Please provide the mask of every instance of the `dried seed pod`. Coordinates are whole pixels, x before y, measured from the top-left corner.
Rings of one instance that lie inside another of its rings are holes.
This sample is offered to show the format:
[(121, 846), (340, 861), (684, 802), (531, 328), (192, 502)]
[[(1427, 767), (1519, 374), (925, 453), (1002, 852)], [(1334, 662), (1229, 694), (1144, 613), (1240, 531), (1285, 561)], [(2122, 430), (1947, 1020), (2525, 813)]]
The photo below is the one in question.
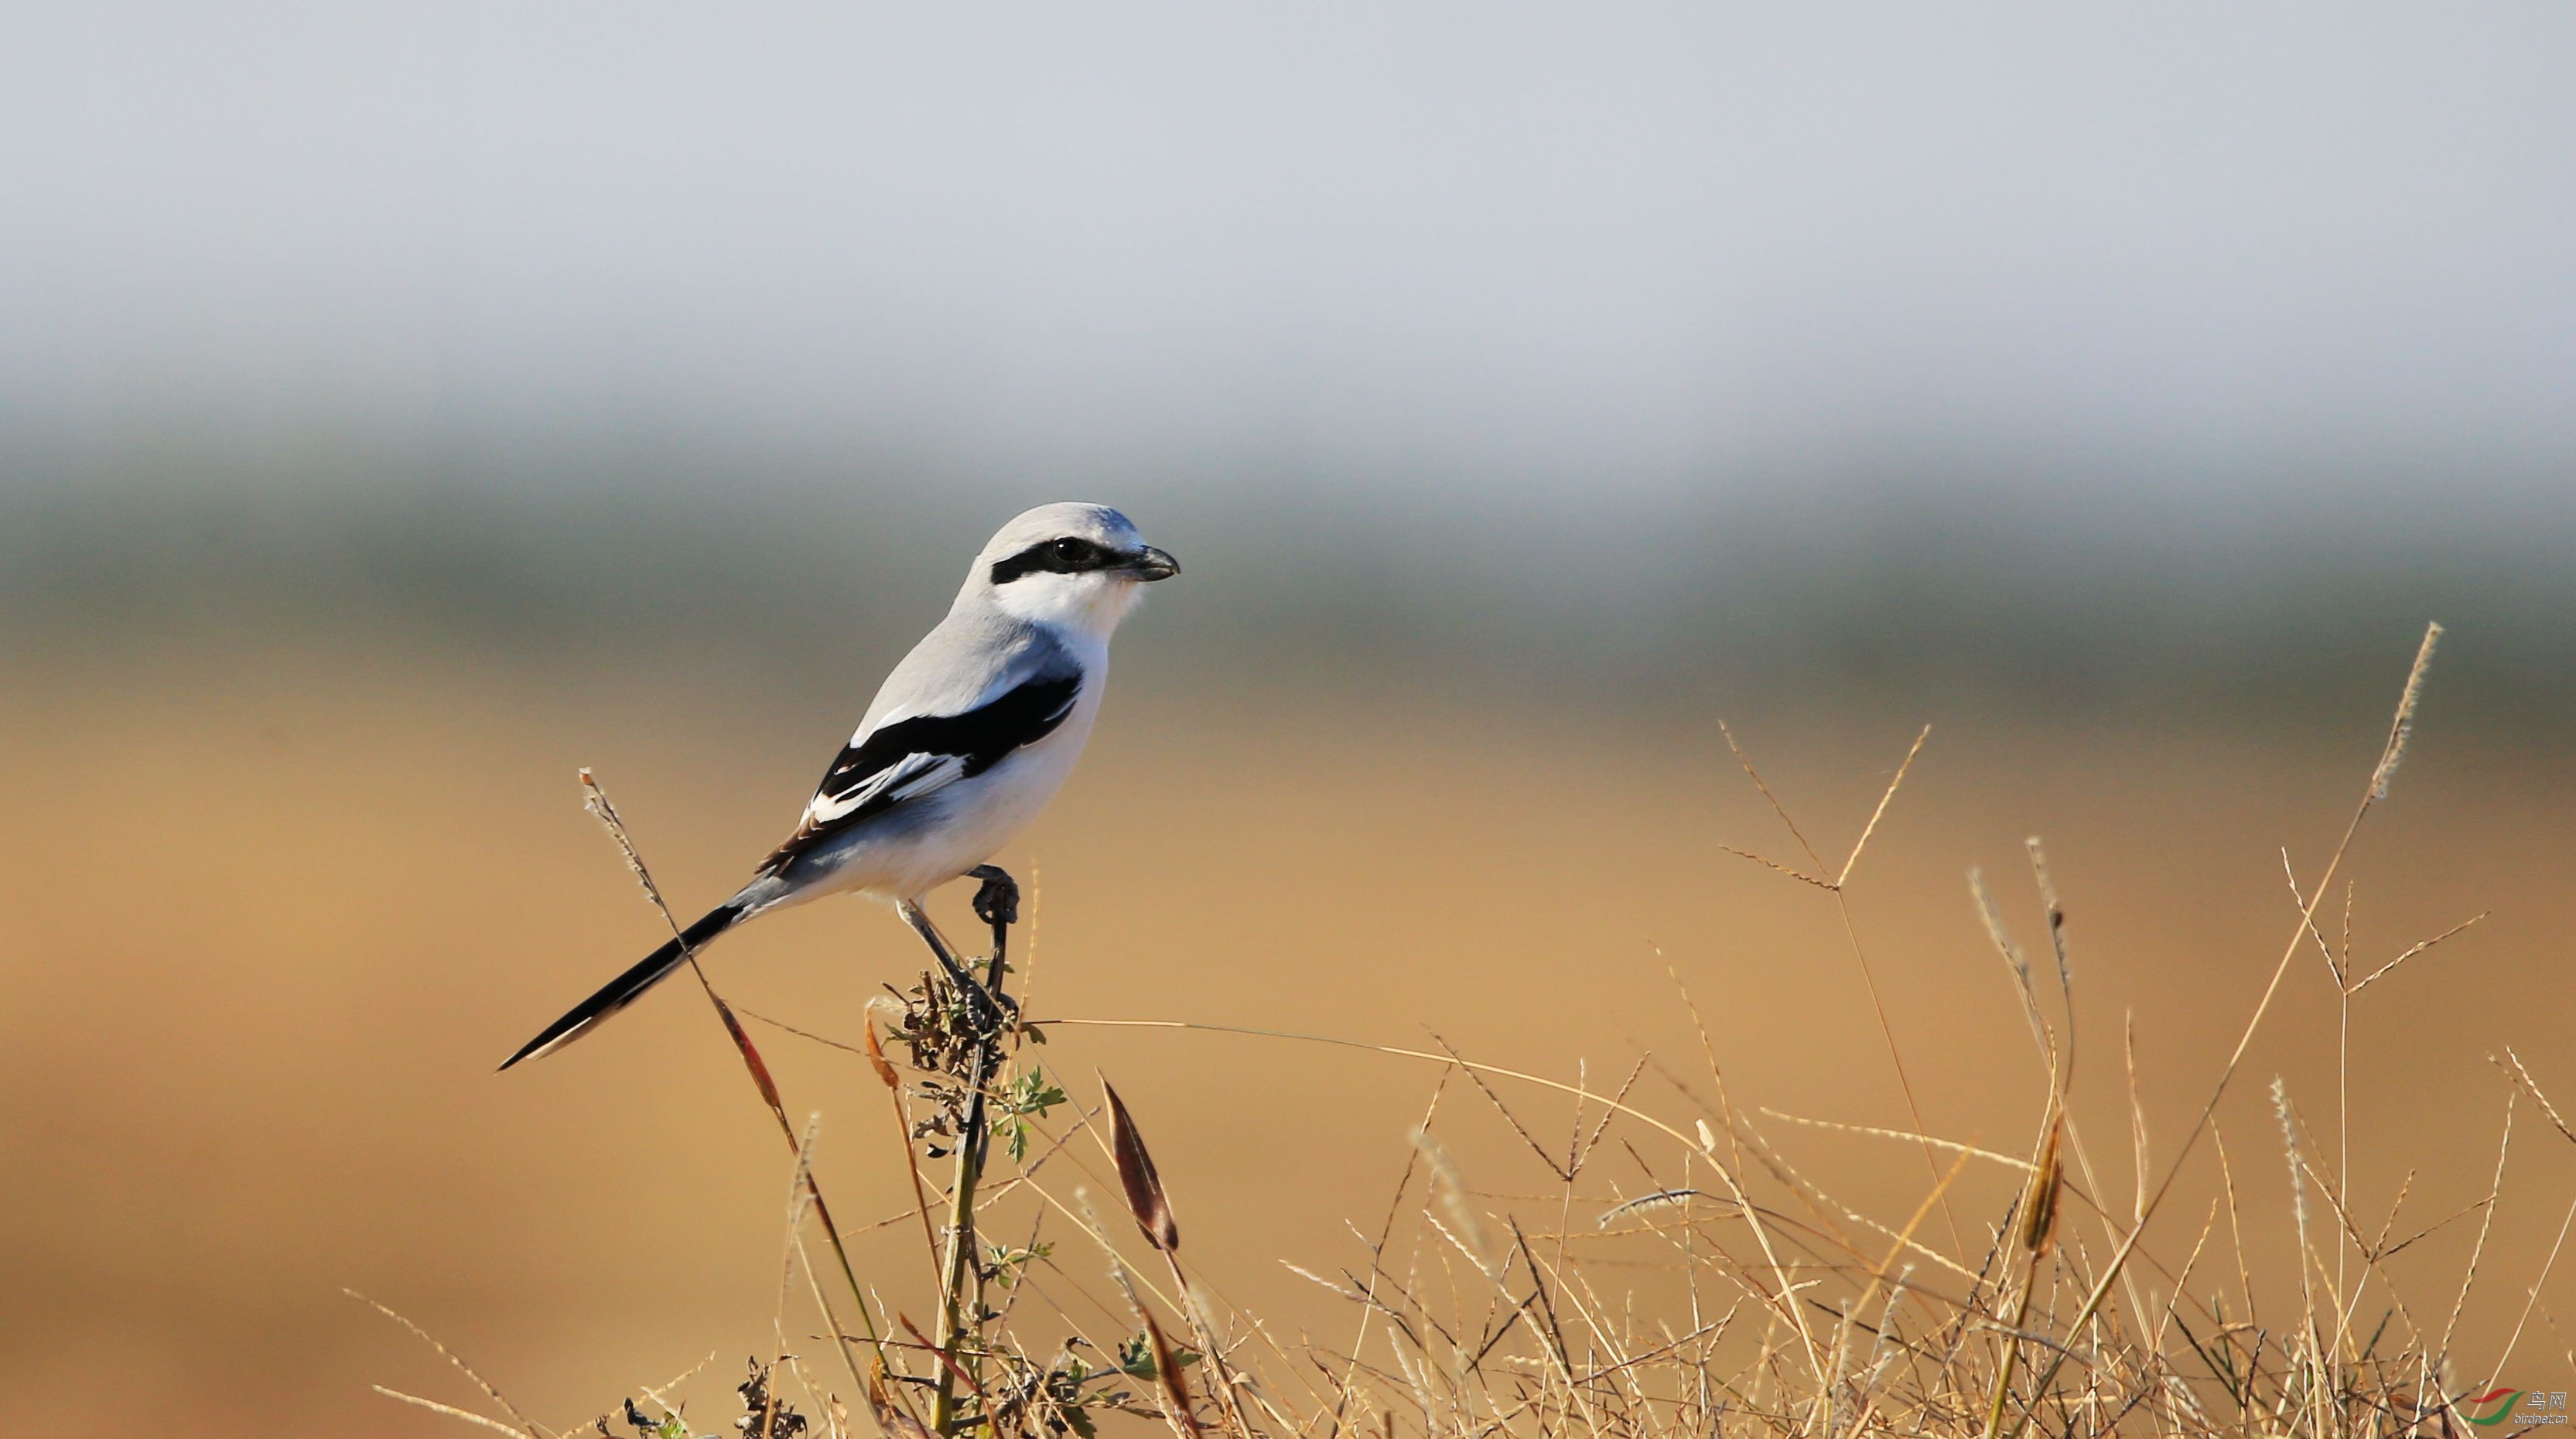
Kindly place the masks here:
[(1177, 1250), (1179, 1237), (1175, 1218), (1150, 1154), (1117, 1092), (1104, 1081), (1104, 1088), (1111, 1111), (1112, 1147), (1121, 1183), (1131, 1212), (1145, 1237), (1159, 1250), (1168, 1254)]
[(1203, 1431), (1194, 1413), (1189, 1389), (1176, 1354), (1151, 1312), (1140, 1310), (1151, 1349), (1157, 1378), (1162, 1387), (1175, 1422), (1195, 1439), (1202, 1435)]

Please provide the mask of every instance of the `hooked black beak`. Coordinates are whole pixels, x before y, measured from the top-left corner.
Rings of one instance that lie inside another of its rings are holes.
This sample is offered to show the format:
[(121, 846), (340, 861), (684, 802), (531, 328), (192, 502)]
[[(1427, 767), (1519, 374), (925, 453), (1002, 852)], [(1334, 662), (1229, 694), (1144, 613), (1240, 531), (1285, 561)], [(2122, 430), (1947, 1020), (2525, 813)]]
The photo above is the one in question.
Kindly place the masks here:
[(1155, 582), (1180, 574), (1180, 565), (1169, 553), (1157, 547), (1147, 546), (1141, 549), (1120, 568), (1140, 582)]

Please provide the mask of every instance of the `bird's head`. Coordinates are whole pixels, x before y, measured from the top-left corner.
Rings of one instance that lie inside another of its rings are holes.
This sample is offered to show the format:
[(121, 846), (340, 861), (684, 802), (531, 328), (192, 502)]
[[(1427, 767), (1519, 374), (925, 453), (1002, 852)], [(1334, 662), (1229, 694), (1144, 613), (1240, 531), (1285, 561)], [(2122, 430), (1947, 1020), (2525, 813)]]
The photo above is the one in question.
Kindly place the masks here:
[(1107, 637), (1141, 596), (1142, 586), (1180, 573), (1173, 556), (1145, 542), (1132, 523), (1117, 510), (1094, 504), (1056, 503), (1029, 510), (1006, 524), (980, 552), (966, 586), (966, 596), (981, 595), (1014, 618)]

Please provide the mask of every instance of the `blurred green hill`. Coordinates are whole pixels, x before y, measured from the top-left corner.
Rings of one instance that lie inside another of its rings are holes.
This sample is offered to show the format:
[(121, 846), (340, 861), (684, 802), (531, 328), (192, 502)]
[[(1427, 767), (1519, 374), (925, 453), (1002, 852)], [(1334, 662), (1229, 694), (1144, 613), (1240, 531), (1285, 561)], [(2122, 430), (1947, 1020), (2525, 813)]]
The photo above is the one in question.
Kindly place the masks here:
[(843, 696), (864, 685), (943, 607), (967, 554), (1017, 506), (1067, 495), (1119, 503), (1185, 559), (1189, 575), (1148, 617), (1158, 637), (1121, 663), (1188, 670), (1200, 681), (1468, 699), (1522, 711), (1854, 703), (1921, 714), (2002, 707), (2047, 718), (2176, 716), (2284, 724), (2370, 705), (2429, 617), (2449, 625), (2442, 703), (2473, 726), (2531, 740), (2576, 734), (2576, 487), (2502, 469), (2479, 484), (2439, 483), (2397, 465), (2365, 478), (2272, 476), (2259, 485), (1999, 457), (1836, 467), (1745, 464), (1689, 484), (1482, 483), (1475, 475), (1319, 476), (1287, 464), (1167, 459), (1129, 474), (987, 480), (918, 457), (546, 431), (455, 445), (374, 446), (337, 435), (268, 444), (171, 442), (106, 459), (35, 456), (0, 493), (0, 641), (19, 663), (110, 663), (141, 646), (219, 656), (229, 647), (414, 644), (564, 672), (638, 664), (681, 678)]

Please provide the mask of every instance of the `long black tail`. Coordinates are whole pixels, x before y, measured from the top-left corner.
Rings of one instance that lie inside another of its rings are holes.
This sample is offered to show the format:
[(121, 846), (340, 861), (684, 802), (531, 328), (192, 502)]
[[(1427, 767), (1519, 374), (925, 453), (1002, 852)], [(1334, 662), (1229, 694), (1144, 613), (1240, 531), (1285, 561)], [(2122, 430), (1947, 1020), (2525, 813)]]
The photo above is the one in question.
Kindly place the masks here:
[[(504, 1071), (524, 1060), (540, 1057), (575, 1040), (605, 1019), (626, 1007), (684, 962), (683, 944), (676, 939), (661, 946), (554, 1022), (499, 1067)], [(729, 901), (688, 926), (682, 933), (689, 951), (700, 949), (735, 923), (745, 911), (742, 905)]]

